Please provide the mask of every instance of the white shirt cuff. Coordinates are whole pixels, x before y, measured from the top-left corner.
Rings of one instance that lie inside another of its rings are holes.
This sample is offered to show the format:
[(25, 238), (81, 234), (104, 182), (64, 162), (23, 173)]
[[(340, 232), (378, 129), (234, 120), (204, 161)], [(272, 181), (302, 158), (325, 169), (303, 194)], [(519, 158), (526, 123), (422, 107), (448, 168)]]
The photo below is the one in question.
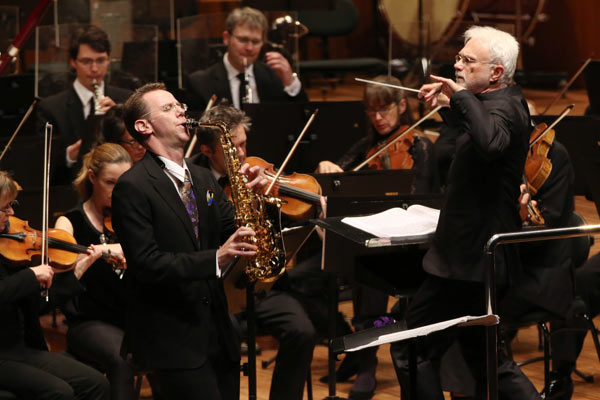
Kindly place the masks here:
[(216, 272), (216, 276), (217, 278), (221, 278), (221, 269), (219, 268), (218, 259), (217, 253), (215, 253), (215, 258)]
[(73, 166), (77, 161), (78, 160), (71, 160), (68, 155), (68, 152), (66, 152), (65, 155), (66, 164), (69, 168)]
[(290, 85), (284, 87), (284, 91), (290, 96), (293, 97), (297, 96), (300, 92), (302, 87), (301, 83), (295, 72), (293, 75), (294, 78), (293, 81)]

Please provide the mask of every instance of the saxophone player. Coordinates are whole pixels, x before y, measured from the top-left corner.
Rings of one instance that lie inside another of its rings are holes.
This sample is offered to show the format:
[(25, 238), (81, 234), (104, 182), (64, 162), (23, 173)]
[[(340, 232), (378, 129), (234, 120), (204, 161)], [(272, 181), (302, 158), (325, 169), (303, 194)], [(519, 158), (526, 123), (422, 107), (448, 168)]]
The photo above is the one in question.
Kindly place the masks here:
[[(227, 312), (226, 300), (220, 278), (224, 269), (237, 257), (253, 257), (257, 248), (244, 240), (255, 234), (250, 228), (235, 228), (233, 206), (226, 199), (216, 180), (208, 170), (184, 162), (184, 147), (189, 139), (186, 123), (185, 107), (159, 83), (152, 83), (139, 88), (124, 104), (124, 119), (128, 130), (147, 150), (146, 155), (119, 179), (113, 191), (113, 224), (129, 263), (125, 277), (129, 302), (123, 349), (132, 354), (134, 363), (141, 368), (155, 372), (161, 394), (170, 399), (197, 399), (200, 392), (204, 397), (214, 399), (239, 399), (239, 348)], [(260, 174), (260, 170), (244, 164), (239, 171), (248, 177), (248, 187), (261, 193), (267, 182)]]

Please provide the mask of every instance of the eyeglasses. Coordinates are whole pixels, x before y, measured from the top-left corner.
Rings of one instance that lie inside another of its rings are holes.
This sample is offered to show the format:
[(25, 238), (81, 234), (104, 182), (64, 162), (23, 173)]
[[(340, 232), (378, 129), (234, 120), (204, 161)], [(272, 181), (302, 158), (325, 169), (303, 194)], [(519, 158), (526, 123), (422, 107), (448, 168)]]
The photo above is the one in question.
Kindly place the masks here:
[(250, 43), (254, 46), (256, 47), (262, 45), (263, 41), (262, 39), (252, 39), (248, 37), (233, 35), (234, 34), (230, 35), (235, 38), (238, 42), (244, 45), (246, 45)]
[(88, 67), (92, 66), (92, 64), (96, 64), (98, 66), (102, 66), (106, 64), (109, 60), (107, 57), (100, 57), (95, 59), (89, 58), (85, 58), (77, 59), (77, 63), (78, 62), (83, 65), (83, 66)]
[(476, 63), (487, 64), (494, 64), (490, 62), (479, 61), (467, 56), (464, 56), (458, 53), (455, 57), (455, 62), (458, 63), (462, 61), (464, 63), (463, 64), (467, 65)]
[(176, 109), (176, 107), (182, 108), (185, 113), (188, 109), (188, 107), (186, 104), (178, 102), (173, 102), (175, 103), (168, 103), (161, 106), (160, 106), (158, 110), (154, 110), (146, 113), (139, 117), (139, 119), (141, 119), (148, 115), (157, 111), (169, 112)]
[(386, 108), (376, 109), (366, 109), (366, 114), (370, 117), (375, 117), (377, 113), (383, 117), (387, 117), (396, 106), (396, 102)]
[(6, 207), (0, 208), (0, 212), (7, 213), (8, 213), (8, 211), (12, 209), (14, 212), (14, 208), (16, 208), (19, 204), (17, 200), (14, 200), (10, 202), (5, 206)]

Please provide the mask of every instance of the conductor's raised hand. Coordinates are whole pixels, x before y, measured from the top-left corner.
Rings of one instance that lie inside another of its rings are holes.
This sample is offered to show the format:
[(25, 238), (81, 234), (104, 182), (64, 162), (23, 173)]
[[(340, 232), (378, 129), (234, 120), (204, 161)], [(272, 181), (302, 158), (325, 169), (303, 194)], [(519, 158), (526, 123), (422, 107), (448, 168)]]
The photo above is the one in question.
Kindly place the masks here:
[(246, 184), (247, 187), (255, 192), (260, 194), (264, 193), (269, 182), (265, 177), (264, 173), (264, 169), (259, 166), (254, 166), (250, 167), (249, 163), (244, 163), (240, 169), (240, 173), (244, 174), (248, 178), (248, 182)]
[(247, 242), (252, 240), (255, 236), (255, 232), (251, 228), (245, 227), (239, 227), (217, 251), (217, 257), (219, 268), (224, 269), (237, 257), (251, 257), (256, 255), (257, 246)]
[(465, 88), (454, 81), (450, 79), (441, 77), (434, 75), (430, 75), (432, 83), (426, 84), (421, 87), (418, 96), (419, 98), (423, 98), (426, 102), (432, 106), (449, 106), (449, 98), (455, 93), (461, 90), (465, 90)]

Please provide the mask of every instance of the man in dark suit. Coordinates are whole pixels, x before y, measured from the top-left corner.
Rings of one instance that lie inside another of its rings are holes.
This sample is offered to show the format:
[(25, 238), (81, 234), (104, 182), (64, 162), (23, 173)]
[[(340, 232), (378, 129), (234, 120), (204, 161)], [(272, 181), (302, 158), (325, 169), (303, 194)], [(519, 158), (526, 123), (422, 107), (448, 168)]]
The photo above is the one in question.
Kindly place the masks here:
[(216, 95), (218, 99), (228, 99), (230, 103), (239, 109), (243, 103), (301, 101), (309, 101), (298, 78), (285, 57), (279, 52), (265, 52), (265, 62), (257, 60), (266, 41), (268, 26), (265, 16), (258, 10), (248, 7), (236, 9), (229, 14), (226, 21), (226, 29), (223, 33), (223, 42), (228, 48), (223, 60), (205, 70), (197, 71), (189, 76), (190, 105), (193, 111), (203, 111), (212, 95)]
[(52, 184), (69, 184), (75, 176), (80, 158), (88, 151), (95, 140), (95, 136), (99, 116), (104, 114), (117, 103), (122, 103), (130, 96), (130, 91), (107, 85), (104, 80), (110, 63), (110, 53), (111, 47), (106, 33), (96, 26), (88, 25), (74, 32), (69, 48), (70, 66), (76, 71), (76, 78), (71, 87), (55, 95), (46, 98), (39, 103), (37, 113), (38, 132), (43, 135), (44, 129), (47, 121), (53, 125), (53, 136), (60, 138), (57, 159), (57, 164), (53, 169)]
[[(527, 153), (529, 135), (531, 130), (529, 111), (520, 89), (512, 84), (519, 48), (518, 42), (511, 35), (493, 28), (474, 26), (465, 32), (465, 44), (456, 57), (455, 69), (456, 81), (431, 75), (432, 83), (422, 86), (418, 96), (433, 106), (445, 106), (441, 113), (445, 121), (461, 131), (457, 138), (456, 153), (450, 167), (444, 199), (434, 239), (422, 263), (428, 276), (410, 302), (406, 315), (407, 327), (413, 328), (467, 315), (485, 315), (484, 285), (486, 273), (486, 261), (483, 250), (485, 242), (495, 233), (519, 230), (521, 223), (517, 207), (520, 193), (519, 187)], [(485, 336), (482, 327), (470, 327), (428, 336), (418, 346), (418, 396), (424, 399), (443, 399), (439, 370), (441, 356), (457, 337), (467, 361), (479, 384), (476, 390), (477, 398), (485, 397)], [(521, 385), (505, 396), (512, 399), (533, 399), (540, 398), (535, 388), (510, 359), (503, 358), (499, 363), (500, 388), (505, 380), (518, 379)], [(498, 275), (497, 282), (501, 287), (512, 279), (520, 266), (518, 251), (509, 245), (504, 247), (497, 256)], [(400, 383), (406, 390), (408, 358), (407, 347), (402, 342), (392, 344), (391, 351)]]
[[(129, 265), (125, 276), (128, 295), (128, 313), (123, 350), (132, 353), (134, 361), (140, 368), (155, 370), (162, 397), (170, 399), (237, 399), (239, 395), (239, 347), (234, 336), (227, 310), (227, 304), (220, 278), (236, 257), (252, 257), (258, 248), (244, 240), (255, 233), (247, 227), (235, 228), (233, 205), (225, 199), (222, 189), (208, 170), (194, 165), (187, 165), (184, 160), (184, 147), (190, 138), (186, 126), (185, 106), (178, 102), (163, 84), (153, 83), (141, 87), (127, 101), (124, 108), (124, 119), (128, 130), (149, 152), (118, 180), (113, 193), (113, 223)], [(267, 181), (258, 176), (258, 169), (244, 165), (240, 170), (249, 176), (249, 186), (261, 191)]]

